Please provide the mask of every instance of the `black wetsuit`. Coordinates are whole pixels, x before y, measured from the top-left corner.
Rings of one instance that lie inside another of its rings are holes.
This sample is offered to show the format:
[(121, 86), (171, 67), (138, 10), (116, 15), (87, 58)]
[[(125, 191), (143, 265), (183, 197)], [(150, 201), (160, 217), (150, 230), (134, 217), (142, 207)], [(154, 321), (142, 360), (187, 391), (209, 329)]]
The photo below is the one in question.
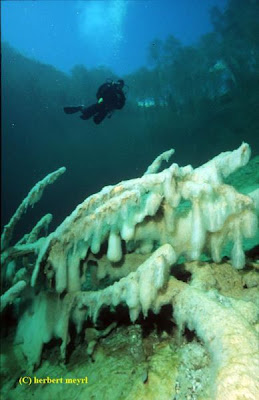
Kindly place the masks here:
[(96, 124), (100, 124), (107, 115), (110, 116), (114, 110), (123, 108), (125, 104), (125, 95), (120, 84), (116, 82), (108, 82), (101, 85), (98, 90), (96, 95), (98, 102), (88, 107), (81, 106), (75, 107), (65, 107), (64, 111), (69, 114), (79, 111), (82, 111), (81, 119), (87, 120), (93, 116), (93, 119)]

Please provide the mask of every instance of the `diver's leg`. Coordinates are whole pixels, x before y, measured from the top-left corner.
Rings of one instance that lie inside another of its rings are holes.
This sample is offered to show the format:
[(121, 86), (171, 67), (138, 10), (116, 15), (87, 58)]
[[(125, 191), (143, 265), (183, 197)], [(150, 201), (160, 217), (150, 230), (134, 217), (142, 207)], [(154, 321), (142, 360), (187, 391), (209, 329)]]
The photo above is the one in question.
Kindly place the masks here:
[(94, 104), (88, 107), (83, 108), (81, 111), (82, 111), (82, 115), (80, 117), (81, 119), (86, 120), (90, 118), (98, 112), (98, 104)]
[(96, 124), (100, 124), (107, 115), (108, 113), (108, 111), (104, 109), (101, 109), (94, 117), (93, 119), (95, 123)]
[(69, 107), (64, 107), (64, 112), (67, 114), (73, 114), (77, 112), (82, 111), (82, 109), (85, 107), (83, 106), (67, 106)]

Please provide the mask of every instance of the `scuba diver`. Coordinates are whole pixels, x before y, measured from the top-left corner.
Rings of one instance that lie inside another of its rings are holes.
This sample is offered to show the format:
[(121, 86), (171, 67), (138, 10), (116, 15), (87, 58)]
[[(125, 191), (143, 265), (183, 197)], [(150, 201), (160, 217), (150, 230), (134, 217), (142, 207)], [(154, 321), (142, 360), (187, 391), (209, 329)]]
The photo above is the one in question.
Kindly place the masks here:
[(116, 108), (119, 110), (124, 107), (126, 98), (124, 92), (123, 93), (124, 82), (121, 78), (115, 82), (110, 80), (100, 86), (96, 95), (98, 102), (88, 107), (83, 106), (78, 106), (64, 107), (64, 112), (67, 114), (73, 114), (80, 111), (83, 114), (79, 117), (85, 121), (93, 116), (94, 124), (100, 124), (104, 119), (107, 115), (109, 119)]

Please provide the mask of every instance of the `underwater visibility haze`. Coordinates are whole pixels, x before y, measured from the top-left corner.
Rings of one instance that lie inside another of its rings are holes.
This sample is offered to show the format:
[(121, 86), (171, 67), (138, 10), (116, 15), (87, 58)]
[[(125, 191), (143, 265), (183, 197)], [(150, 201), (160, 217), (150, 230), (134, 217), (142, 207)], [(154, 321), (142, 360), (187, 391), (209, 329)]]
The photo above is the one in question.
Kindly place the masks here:
[(1, 217), (1, 318), (3, 327), (1, 335), (1, 393), (5, 400), (37, 398), (131, 400), (226, 400), (255, 399), (259, 397), (257, 377), (258, 359), (256, 354), (258, 321), (259, 187), (259, 3), (255, 0), (183, 0), (9, 1), (1, 1), (1, 94), (2, 166)]

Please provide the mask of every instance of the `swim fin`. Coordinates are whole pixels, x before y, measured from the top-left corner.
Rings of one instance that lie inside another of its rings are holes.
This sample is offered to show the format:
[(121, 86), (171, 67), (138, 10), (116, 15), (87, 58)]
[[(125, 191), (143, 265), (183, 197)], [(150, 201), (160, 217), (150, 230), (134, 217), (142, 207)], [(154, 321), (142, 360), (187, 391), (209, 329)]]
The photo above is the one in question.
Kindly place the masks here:
[(68, 107), (64, 107), (64, 112), (67, 114), (73, 114), (79, 111), (82, 111), (82, 106), (70, 106)]

